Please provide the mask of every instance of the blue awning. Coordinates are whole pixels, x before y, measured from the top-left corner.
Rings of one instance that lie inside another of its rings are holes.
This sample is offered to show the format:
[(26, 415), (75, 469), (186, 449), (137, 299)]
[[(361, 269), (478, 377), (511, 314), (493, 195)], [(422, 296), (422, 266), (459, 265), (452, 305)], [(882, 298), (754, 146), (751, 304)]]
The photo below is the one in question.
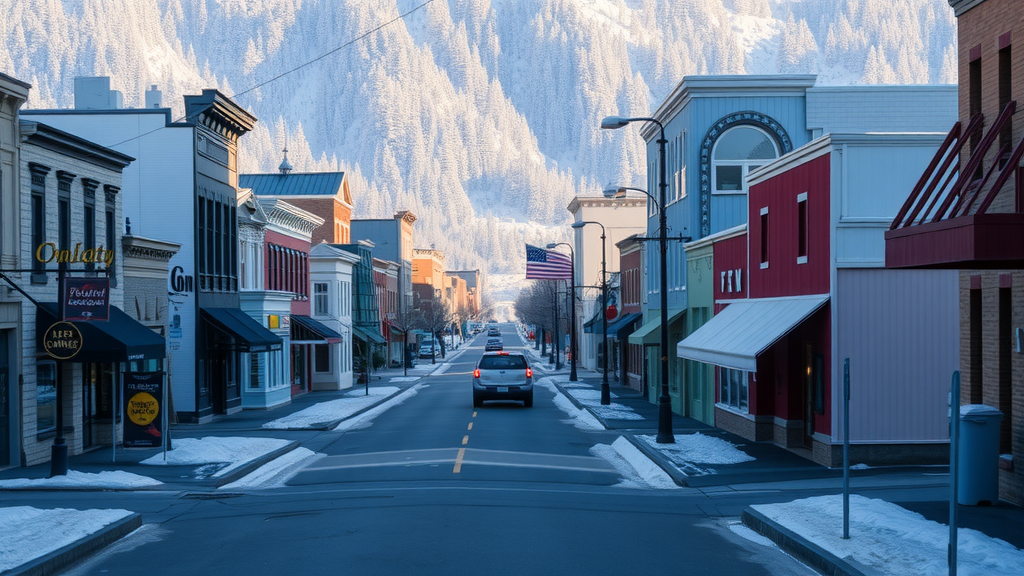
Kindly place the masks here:
[(608, 325), (608, 332), (609, 336), (621, 339), (633, 332), (635, 326), (635, 322), (642, 317), (642, 313), (631, 313), (619, 318), (619, 319)]
[(216, 328), (231, 338), (235, 347), (239, 350), (250, 353), (267, 352), (281, 349), (283, 344), (282, 339), (240, 309), (234, 308), (201, 308), (201, 314), (202, 318)]

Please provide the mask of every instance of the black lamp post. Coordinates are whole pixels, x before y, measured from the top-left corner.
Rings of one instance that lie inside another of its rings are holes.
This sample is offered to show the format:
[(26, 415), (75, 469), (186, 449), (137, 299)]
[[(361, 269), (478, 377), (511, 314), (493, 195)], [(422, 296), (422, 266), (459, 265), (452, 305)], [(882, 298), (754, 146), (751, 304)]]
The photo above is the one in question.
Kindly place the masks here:
[(547, 244), (547, 249), (554, 249), (556, 246), (563, 245), (569, 248), (571, 256), (571, 273), (572, 277), (570, 284), (572, 291), (570, 300), (571, 304), (571, 310), (570, 349), (571, 356), (570, 361), (570, 373), (569, 380), (574, 382), (578, 381), (577, 368), (577, 339), (576, 316), (576, 304), (575, 267), (575, 257), (573, 247), (568, 243), (562, 242), (560, 243), (551, 243)]
[(600, 307), (600, 313), (602, 318), (603, 336), (602, 351), (603, 349), (603, 374), (600, 403), (602, 405), (610, 405), (610, 390), (608, 378), (608, 359), (607, 340), (608, 336), (607, 329), (607, 317), (605, 308), (608, 302), (606, 260), (606, 231), (604, 226), (600, 222), (592, 221), (579, 221), (572, 224), (572, 228), (579, 229), (583, 228), (586, 224), (595, 224), (600, 226), (602, 230), (601, 238), (602, 244), (602, 303)]
[(626, 118), (610, 115), (601, 121), (601, 129), (618, 129), (634, 121), (643, 121), (655, 123), (659, 129), (659, 139), (656, 141), (659, 147), (659, 215), (660, 273), (660, 313), (661, 317), (660, 328), (661, 366), (661, 392), (659, 398), (659, 422), (656, 442), (661, 443), (674, 443), (672, 423), (671, 401), (669, 396), (668, 373), (668, 307), (667, 284), (667, 228), (665, 208), (666, 202), (666, 142), (663, 123), (651, 117), (638, 117)]

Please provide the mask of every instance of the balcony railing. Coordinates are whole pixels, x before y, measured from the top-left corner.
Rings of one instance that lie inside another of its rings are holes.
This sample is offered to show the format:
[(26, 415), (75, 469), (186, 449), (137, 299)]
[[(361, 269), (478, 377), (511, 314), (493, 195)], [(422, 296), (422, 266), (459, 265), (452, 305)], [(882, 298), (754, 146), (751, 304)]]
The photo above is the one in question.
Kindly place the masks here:
[(963, 146), (981, 131), (984, 119), (981, 114), (974, 116), (963, 131), (959, 122), (952, 129), (915, 186), (886, 234), (886, 262), (888, 267), (907, 268), (1014, 268), (1024, 266), (1024, 192), (1017, 182), (1012, 210), (989, 212), (994, 202), (1010, 177), (1019, 172), (1017, 167), (1024, 154), (1024, 138), (1014, 147), (1007, 143), (995, 152), (993, 163), (985, 170), (984, 160), (1016, 111), (1016, 103), (1011, 101), (1003, 109), (975, 146), (971, 146), (970, 155), (963, 163)]

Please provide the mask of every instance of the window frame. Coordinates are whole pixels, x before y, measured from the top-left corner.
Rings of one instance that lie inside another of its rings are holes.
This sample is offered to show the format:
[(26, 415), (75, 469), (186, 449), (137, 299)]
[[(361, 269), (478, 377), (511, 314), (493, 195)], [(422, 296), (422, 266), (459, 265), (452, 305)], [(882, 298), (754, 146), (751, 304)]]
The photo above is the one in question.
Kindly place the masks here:
[[(711, 150), (710, 161), (711, 191), (712, 196), (723, 196), (744, 195), (748, 193), (747, 176), (752, 169), (756, 169), (777, 159), (781, 154), (778, 143), (769, 133), (757, 126), (746, 124), (740, 124), (731, 127), (724, 131), (716, 140)], [(719, 160), (716, 156), (720, 145), (726, 140), (730, 133), (738, 130), (753, 130), (757, 132), (771, 144), (775, 154), (773, 158), (749, 159), (743, 160), (727, 159)], [(736, 190), (718, 190), (718, 166), (740, 166), (740, 188)]]
[(719, 404), (735, 412), (745, 414), (749, 414), (749, 372), (725, 367), (719, 367)]
[(769, 208), (766, 206), (760, 209), (760, 269), (766, 269), (769, 267), (770, 255), (769, 251), (770, 237), (770, 229)]
[(809, 243), (810, 245), (809, 231), (808, 192), (803, 192), (797, 196), (797, 264), (806, 264), (808, 261)]

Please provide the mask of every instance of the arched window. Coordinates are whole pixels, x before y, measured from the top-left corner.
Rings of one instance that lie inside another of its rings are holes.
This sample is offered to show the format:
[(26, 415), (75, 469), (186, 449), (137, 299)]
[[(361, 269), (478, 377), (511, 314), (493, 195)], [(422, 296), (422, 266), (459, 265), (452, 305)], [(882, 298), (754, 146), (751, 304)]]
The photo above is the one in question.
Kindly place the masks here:
[(779, 156), (777, 144), (767, 133), (753, 126), (741, 125), (728, 129), (715, 143), (712, 159), (713, 194), (746, 194), (745, 176), (751, 171)]

